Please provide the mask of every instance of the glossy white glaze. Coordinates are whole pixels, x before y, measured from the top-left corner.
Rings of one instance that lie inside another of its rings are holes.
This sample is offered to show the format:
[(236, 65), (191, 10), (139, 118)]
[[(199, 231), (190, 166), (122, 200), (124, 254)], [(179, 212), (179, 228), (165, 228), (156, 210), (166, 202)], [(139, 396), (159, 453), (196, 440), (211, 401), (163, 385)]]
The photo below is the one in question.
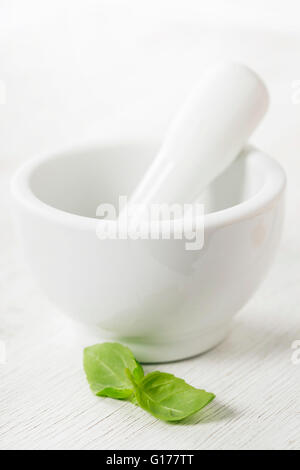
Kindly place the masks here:
[(130, 199), (130, 203), (148, 205), (156, 203), (193, 203), (202, 191), (235, 160), (262, 119), (266, 112), (269, 102), (268, 93), (264, 84), (254, 71), (240, 63), (224, 61), (205, 71), (196, 87), (191, 91), (169, 126), (157, 155), (138, 185)]
[(143, 142), (104, 143), (97, 148), (81, 148), (35, 159), (23, 166), (14, 177), (12, 187), (17, 219), (26, 255), (33, 272), (45, 293), (62, 311), (96, 329), (106, 336), (128, 344), (136, 354), (139, 360), (147, 362), (168, 361), (191, 356), (211, 348), (223, 339), (229, 330), (232, 317), (246, 303), (263, 279), (272, 260), (280, 237), (283, 215), (284, 172), (278, 164), (260, 151), (248, 148), (230, 168), (215, 181), (202, 197), (206, 207), (204, 248), (199, 251), (185, 251), (185, 240), (99, 240), (96, 235), (98, 221), (93, 216), (100, 202), (115, 202), (119, 194), (129, 194), (155, 154), (155, 147)]

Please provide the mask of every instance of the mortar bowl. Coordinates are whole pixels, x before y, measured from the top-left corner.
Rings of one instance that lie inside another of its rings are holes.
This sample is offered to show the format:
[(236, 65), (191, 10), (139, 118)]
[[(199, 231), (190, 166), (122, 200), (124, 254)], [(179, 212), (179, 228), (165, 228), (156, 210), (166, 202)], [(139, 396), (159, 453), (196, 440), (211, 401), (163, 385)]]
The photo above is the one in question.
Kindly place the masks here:
[[(230, 167), (210, 185), (200, 198), (205, 207), (204, 224), (204, 246), (198, 250), (186, 250), (184, 239), (98, 239), (99, 227), (106, 222), (96, 218), (96, 209), (102, 202), (117, 205), (118, 195), (130, 195), (157, 152), (157, 144), (145, 141), (104, 141), (94, 145), (87, 145), (36, 158), (24, 164), (13, 177), (11, 186), (15, 216), (25, 254), (32, 271), (40, 286), (48, 297), (62, 312), (87, 325), (103, 339), (119, 341), (129, 346), (141, 362), (161, 362), (182, 359), (204, 352), (221, 342), (230, 330), (232, 318), (247, 302), (263, 280), (271, 264), (279, 242), (283, 222), (285, 175), (279, 164), (259, 150), (248, 146)], [(177, 227), (183, 222), (177, 219)]]

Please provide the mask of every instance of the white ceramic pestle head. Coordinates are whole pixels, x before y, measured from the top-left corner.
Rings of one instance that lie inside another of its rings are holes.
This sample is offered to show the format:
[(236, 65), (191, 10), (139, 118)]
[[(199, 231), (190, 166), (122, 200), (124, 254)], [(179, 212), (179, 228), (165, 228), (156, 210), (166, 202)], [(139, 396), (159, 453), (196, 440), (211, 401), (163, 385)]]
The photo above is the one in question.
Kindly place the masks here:
[(147, 206), (151, 204), (193, 203), (205, 187), (230, 165), (237, 156), (263, 117), (268, 107), (268, 93), (265, 86), (259, 77), (250, 69), (242, 64), (229, 62), (220, 64), (206, 72), (200, 83), (191, 93), (171, 124), (158, 154), (129, 200), (129, 204), (143, 204)]

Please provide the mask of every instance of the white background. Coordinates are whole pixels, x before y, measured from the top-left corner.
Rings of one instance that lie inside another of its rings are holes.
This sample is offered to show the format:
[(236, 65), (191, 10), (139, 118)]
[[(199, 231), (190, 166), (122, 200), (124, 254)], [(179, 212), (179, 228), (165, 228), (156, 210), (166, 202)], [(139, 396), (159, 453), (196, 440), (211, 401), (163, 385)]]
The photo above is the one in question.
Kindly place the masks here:
[[(0, 341), (6, 341), (7, 363), (0, 366), (0, 448), (160, 449), (251, 449), (255, 448), (300, 449), (300, 366), (292, 363), (292, 342), (300, 338), (300, 244), (299, 240), (300, 174), (300, 100), (293, 87), (300, 78), (300, 5), (298, 0), (226, 0), (193, 1), (187, 0), (66, 0), (32, 1), (0, 0)], [(27, 273), (18, 252), (10, 220), (8, 190), (10, 176), (17, 166), (33, 155), (84, 140), (96, 140), (104, 135), (162, 135), (172, 115), (207, 65), (224, 58), (241, 60), (257, 70), (269, 87), (272, 101), (269, 114), (253, 137), (254, 142), (282, 163), (288, 175), (287, 213), (284, 233), (278, 256), (266, 281), (237, 318), (232, 332), (222, 345), (200, 357), (159, 368), (183, 377), (192, 384), (215, 392), (218, 398), (206, 409), (184, 424), (176, 426), (158, 422), (130, 404), (92, 396), (86, 384), (81, 365), (82, 347), (86, 339), (49, 304)]]

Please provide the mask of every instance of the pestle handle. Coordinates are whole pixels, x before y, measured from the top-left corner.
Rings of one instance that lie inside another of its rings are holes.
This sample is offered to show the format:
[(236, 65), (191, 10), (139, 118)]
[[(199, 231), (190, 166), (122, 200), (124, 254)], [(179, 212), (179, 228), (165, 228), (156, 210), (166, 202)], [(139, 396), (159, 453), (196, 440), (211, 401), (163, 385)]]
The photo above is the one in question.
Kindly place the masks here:
[(160, 150), (133, 194), (129, 200), (129, 204), (143, 204), (147, 205), (155, 203), (193, 203), (205, 187), (230, 165), (237, 156), (263, 117), (268, 107), (268, 93), (265, 86), (259, 77), (250, 69), (242, 64), (229, 62), (221, 64), (206, 72), (201, 82), (188, 97), (180, 111), (170, 125)]

